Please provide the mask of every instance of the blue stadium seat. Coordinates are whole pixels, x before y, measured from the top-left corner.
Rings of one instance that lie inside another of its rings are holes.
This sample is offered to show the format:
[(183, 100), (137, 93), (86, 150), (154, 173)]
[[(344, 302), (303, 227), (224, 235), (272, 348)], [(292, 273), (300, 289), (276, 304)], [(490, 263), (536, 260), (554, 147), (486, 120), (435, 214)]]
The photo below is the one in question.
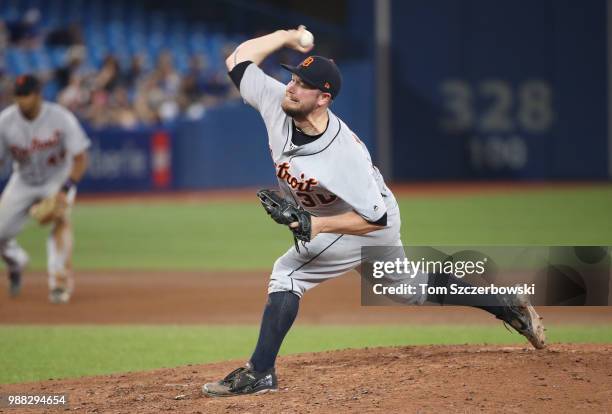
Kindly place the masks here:
[(81, 21), (83, 18), (83, 13), (85, 1), (83, 0), (71, 0), (69, 4), (67, 5), (64, 16), (64, 22), (68, 23), (73, 22)]
[(61, 66), (66, 62), (66, 58), (67, 48), (59, 47), (54, 47), (56, 48), (51, 48), (50, 47), (49, 52), (51, 63), (56, 68)]
[(10, 74), (17, 75), (25, 73), (32, 71), (28, 62), (28, 60), (24, 52), (17, 48), (8, 48), (6, 55), (6, 61), (8, 70)]
[(29, 50), (26, 53), (26, 57), (32, 70), (36, 72), (46, 72), (50, 71), (53, 67), (50, 57), (48, 55), (47, 49), (40, 47), (42, 48)]
[(59, 88), (56, 82), (52, 80), (47, 82), (46, 82), (43, 88), (42, 94), (43, 94), (44, 99), (49, 100), (56, 100), (57, 96), (59, 92)]
[[(0, 16), (5, 19), (19, 19), (29, 7), (37, 7), (41, 12), (41, 24), (46, 31), (75, 22), (80, 22), (87, 51), (85, 65), (98, 69), (108, 52), (113, 52), (121, 61), (122, 66), (128, 65), (132, 57), (137, 54), (143, 55), (149, 68), (154, 66), (160, 52), (164, 50), (172, 50), (177, 69), (182, 72), (188, 69), (189, 57), (197, 53), (205, 55), (214, 68), (220, 66), (219, 57), (224, 44), (228, 41), (227, 37), (215, 33), (209, 24), (190, 22), (180, 10), (158, 11), (147, 10), (143, 0), (122, 1), (118, 0), (0, 0)], [(10, 74), (21, 73), (32, 70), (47, 71), (65, 65), (67, 48), (49, 48), (27, 52), (10, 47), (6, 52), (6, 66)], [(245, 39), (230, 39), (237, 42)]]
[(18, 20), (21, 16), (21, 14), (17, 8), (12, 8), (8, 7), (3, 13), (3, 18), (7, 21), (14, 21)]
[(187, 49), (183, 48), (177, 48), (172, 50), (174, 59), (174, 63), (175, 67), (180, 73), (184, 73), (188, 70), (189, 58), (190, 55)]

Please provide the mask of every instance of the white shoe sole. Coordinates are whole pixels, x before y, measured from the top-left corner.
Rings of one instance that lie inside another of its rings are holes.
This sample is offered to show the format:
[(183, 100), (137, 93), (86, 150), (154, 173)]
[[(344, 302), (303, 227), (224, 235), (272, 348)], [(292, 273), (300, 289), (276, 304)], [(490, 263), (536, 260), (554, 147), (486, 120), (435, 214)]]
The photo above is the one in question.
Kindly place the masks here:
[(257, 395), (261, 395), (269, 393), (274, 393), (278, 392), (278, 388), (274, 389), (264, 389), (253, 393), (245, 394), (219, 394), (211, 392), (207, 390), (206, 385), (204, 385), (201, 390), (203, 395), (210, 398), (225, 397), (248, 396)]

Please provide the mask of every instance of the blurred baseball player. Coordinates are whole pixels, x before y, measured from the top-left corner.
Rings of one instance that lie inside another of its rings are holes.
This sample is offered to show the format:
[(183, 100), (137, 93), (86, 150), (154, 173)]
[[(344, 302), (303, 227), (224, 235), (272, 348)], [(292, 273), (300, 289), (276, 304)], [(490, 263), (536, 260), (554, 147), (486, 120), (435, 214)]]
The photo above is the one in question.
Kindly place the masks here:
[[(400, 210), (393, 194), (385, 184), (380, 172), (373, 166), (367, 149), (346, 124), (330, 111), (329, 107), (340, 92), (342, 79), (339, 70), (333, 61), (321, 56), (308, 56), (298, 67), (283, 65), (293, 75), (287, 86), (266, 75), (258, 66), (270, 54), (284, 46), (307, 54), (313, 45), (304, 46), (304, 27), (294, 30), (282, 30), (244, 42), (226, 60), (230, 76), (246, 102), (259, 111), (265, 123), (280, 190), (285, 197), (312, 214), (309, 220), (310, 241), (301, 248), (291, 248), (275, 262), (268, 287), (268, 298), (263, 314), (258, 342), (248, 363), (219, 381), (206, 384), (201, 388), (204, 395), (216, 397), (277, 391), (277, 381), (274, 366), (281, 344), (297, 315), (300, 299), (305, 292), (324, 281), (341, 275), (353, 269), (360, 271), (361, 246), (402, 246), (400, 235)], [(544, 348), (545, 339), (542, 325), (532, 306), (519, 298), (498, 298), (492, 295), (489, 302), (496, 306), (478, 306), (511, 325), (537, 348)], [(405, 303), (421, 304), (425, 301), (470, 306), (469, 300), (418, 294), (404, 296)], [(441, 279), (422, 273), (415, 278), (399, 281), (403, 283), (438, 285)], [(467, 283), (451, 275), (453, 282), (463, 286)]]
[(59, 105), (43, 101), (41, 94), (41, 85), (38, 79), (31, 75), (22, 75), (15, 80), (15, 104), (0, 112), (0, 158), (3, 162), (10, 157), (13, 161), (13, 172), (2, 194), (0, 201), (0, 253), (7, 266), (9, 274), (9, 293), (12, 297), (19, 295), (21, 286), (21, 274), (28, 261), (28, 255), (16, 242), (15, 238), (20, 232), (30, 213), (43, 224), (51, 224), (51, 232), (47, 241), (49, 300), (53, 303), (68, 303), (74, 287), (71, 264), (73, 236), (70, 220), (70, 208), (74, 202), (77, 184), (87, 168), (87, 150), (90, 142), (74, 115)]

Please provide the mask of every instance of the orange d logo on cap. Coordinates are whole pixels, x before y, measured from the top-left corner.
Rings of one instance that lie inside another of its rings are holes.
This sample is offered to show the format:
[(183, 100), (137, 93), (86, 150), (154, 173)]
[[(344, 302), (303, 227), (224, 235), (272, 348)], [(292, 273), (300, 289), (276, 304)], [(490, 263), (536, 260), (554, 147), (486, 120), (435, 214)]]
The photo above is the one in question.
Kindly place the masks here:
[(308, 67), (314, 61), (314, 57), (312, 56), (310, 56), (306, 58), (301, 64), (302, 67)]
[(322, 56), (313, 55), (306, 58), (297, 66), (293, 66), (281, 63), (281, 67), (300, 77), (304, 83), (314, 88), (318, 89), (331, 95), (333, 100), (336, 98), (341, 88), (342, 78), (339, 70), (335, 63), (329, 59)]

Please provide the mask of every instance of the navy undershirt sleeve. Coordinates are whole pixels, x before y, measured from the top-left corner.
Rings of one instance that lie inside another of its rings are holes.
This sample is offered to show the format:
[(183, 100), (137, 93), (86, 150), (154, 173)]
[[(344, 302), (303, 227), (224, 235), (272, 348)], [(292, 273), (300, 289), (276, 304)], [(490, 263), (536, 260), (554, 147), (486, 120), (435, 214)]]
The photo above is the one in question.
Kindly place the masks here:
[(380, 226), (387, 226), (387, 213), (385, 213), (380, 219), (374, 222), (368, 221), (369, 223)]
[(240, 89), (240, 83), (245, 72), (247, 67), (252, 63), (254, 62), (251, 61), (243, 61), (234, 66), (234, 68), (228, 73), (231, 79), (238, 89)]

